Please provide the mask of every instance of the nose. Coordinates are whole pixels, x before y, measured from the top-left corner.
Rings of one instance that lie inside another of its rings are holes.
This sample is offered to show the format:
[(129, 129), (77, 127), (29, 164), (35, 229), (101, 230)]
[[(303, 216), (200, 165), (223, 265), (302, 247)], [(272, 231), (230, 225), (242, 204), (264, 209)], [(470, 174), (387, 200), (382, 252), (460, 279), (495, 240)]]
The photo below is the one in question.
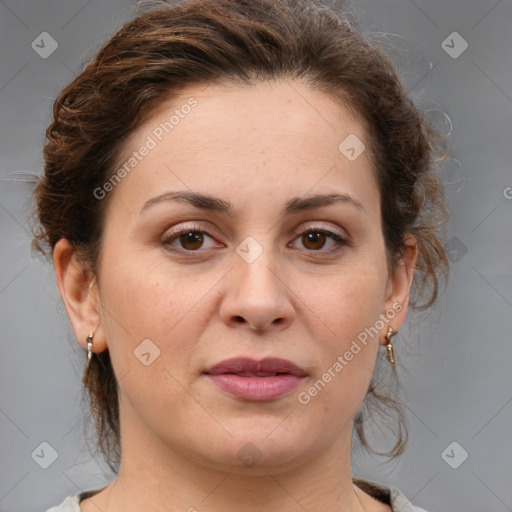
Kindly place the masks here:
[(270, 267), (271, 262), (264, 252), (256, 261), (249, 263), (236, 256), (233, 270), (228, 273), (227, 291), (220, 306), (220, 317), (228, 327), (242, 327), (251, 330), (276, 332), (285, 329), (292, 323), (294, 316), (294, 308), (290, 300), (291, 291), (284, 277)]

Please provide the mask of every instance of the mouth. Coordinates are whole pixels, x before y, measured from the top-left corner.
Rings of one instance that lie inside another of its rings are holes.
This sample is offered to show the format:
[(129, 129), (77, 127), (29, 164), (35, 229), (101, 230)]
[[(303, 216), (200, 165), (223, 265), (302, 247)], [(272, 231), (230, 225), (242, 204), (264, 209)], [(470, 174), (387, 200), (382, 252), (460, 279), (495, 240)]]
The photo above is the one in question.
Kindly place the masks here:
[(303, 368), (293, 362), (279, 358), (267, 358), (259, 361), (248, 358), (233, 358), (220, 362), (203, 373), (221, 390), (239, 399), (250, 401), (259, 401), (276, 400), (289, 394), (302, 383), (308, 374)]

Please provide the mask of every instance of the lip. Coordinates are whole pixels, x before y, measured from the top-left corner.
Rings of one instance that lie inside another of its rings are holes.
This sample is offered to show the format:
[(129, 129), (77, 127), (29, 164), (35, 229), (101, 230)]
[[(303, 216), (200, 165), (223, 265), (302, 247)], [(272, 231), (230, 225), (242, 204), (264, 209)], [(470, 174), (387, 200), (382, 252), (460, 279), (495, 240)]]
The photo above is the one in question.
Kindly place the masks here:
[(274, 400), (287, 395), (301, 384), (308, 374), (303, 368), (288, 360), (280, 358), (267, 358), (259, 360), (243, 357), (239, 357), (222, 361), (204, 372), (213, 383), (222, 390), (238, 398), (250, 401), (261, 401)]

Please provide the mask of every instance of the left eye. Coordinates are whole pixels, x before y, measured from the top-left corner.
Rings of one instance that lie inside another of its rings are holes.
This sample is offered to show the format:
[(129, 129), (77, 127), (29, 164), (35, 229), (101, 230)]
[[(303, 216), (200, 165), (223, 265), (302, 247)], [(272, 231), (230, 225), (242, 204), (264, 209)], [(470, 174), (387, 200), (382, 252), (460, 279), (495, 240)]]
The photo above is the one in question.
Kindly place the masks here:
[(310, 228), (300, 234), (297, 240), (301, 240), (306, 248), (315, 251), (323, 249), (328, 239), (331, 239), (332, 245), (326, 249), (328, 250), (336, 246), (340, 246), (347, 245), (347, 242), (337, 234), (328, 230), (316, 228)]

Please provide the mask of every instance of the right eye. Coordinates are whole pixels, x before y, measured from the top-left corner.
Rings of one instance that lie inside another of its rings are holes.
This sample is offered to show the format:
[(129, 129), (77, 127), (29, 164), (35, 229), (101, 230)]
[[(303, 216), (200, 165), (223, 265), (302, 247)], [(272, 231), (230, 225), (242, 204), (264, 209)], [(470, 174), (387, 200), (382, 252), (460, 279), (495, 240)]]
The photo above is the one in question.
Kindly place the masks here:
[[(198, 250), (202, 248), (208, 238), (214, 240), (212, 236), (200, 226), (192, 226), (190, 227), (176, 230), (166, 233), (162, 241), (163, 246), (171, 246), (173, 250), (189, 252), (198, 252)], [(215, 245), (211, 245), (205, 249), (213, 248)], [(179, 247), (175, 244), (178, 244), (182, 247)]]

